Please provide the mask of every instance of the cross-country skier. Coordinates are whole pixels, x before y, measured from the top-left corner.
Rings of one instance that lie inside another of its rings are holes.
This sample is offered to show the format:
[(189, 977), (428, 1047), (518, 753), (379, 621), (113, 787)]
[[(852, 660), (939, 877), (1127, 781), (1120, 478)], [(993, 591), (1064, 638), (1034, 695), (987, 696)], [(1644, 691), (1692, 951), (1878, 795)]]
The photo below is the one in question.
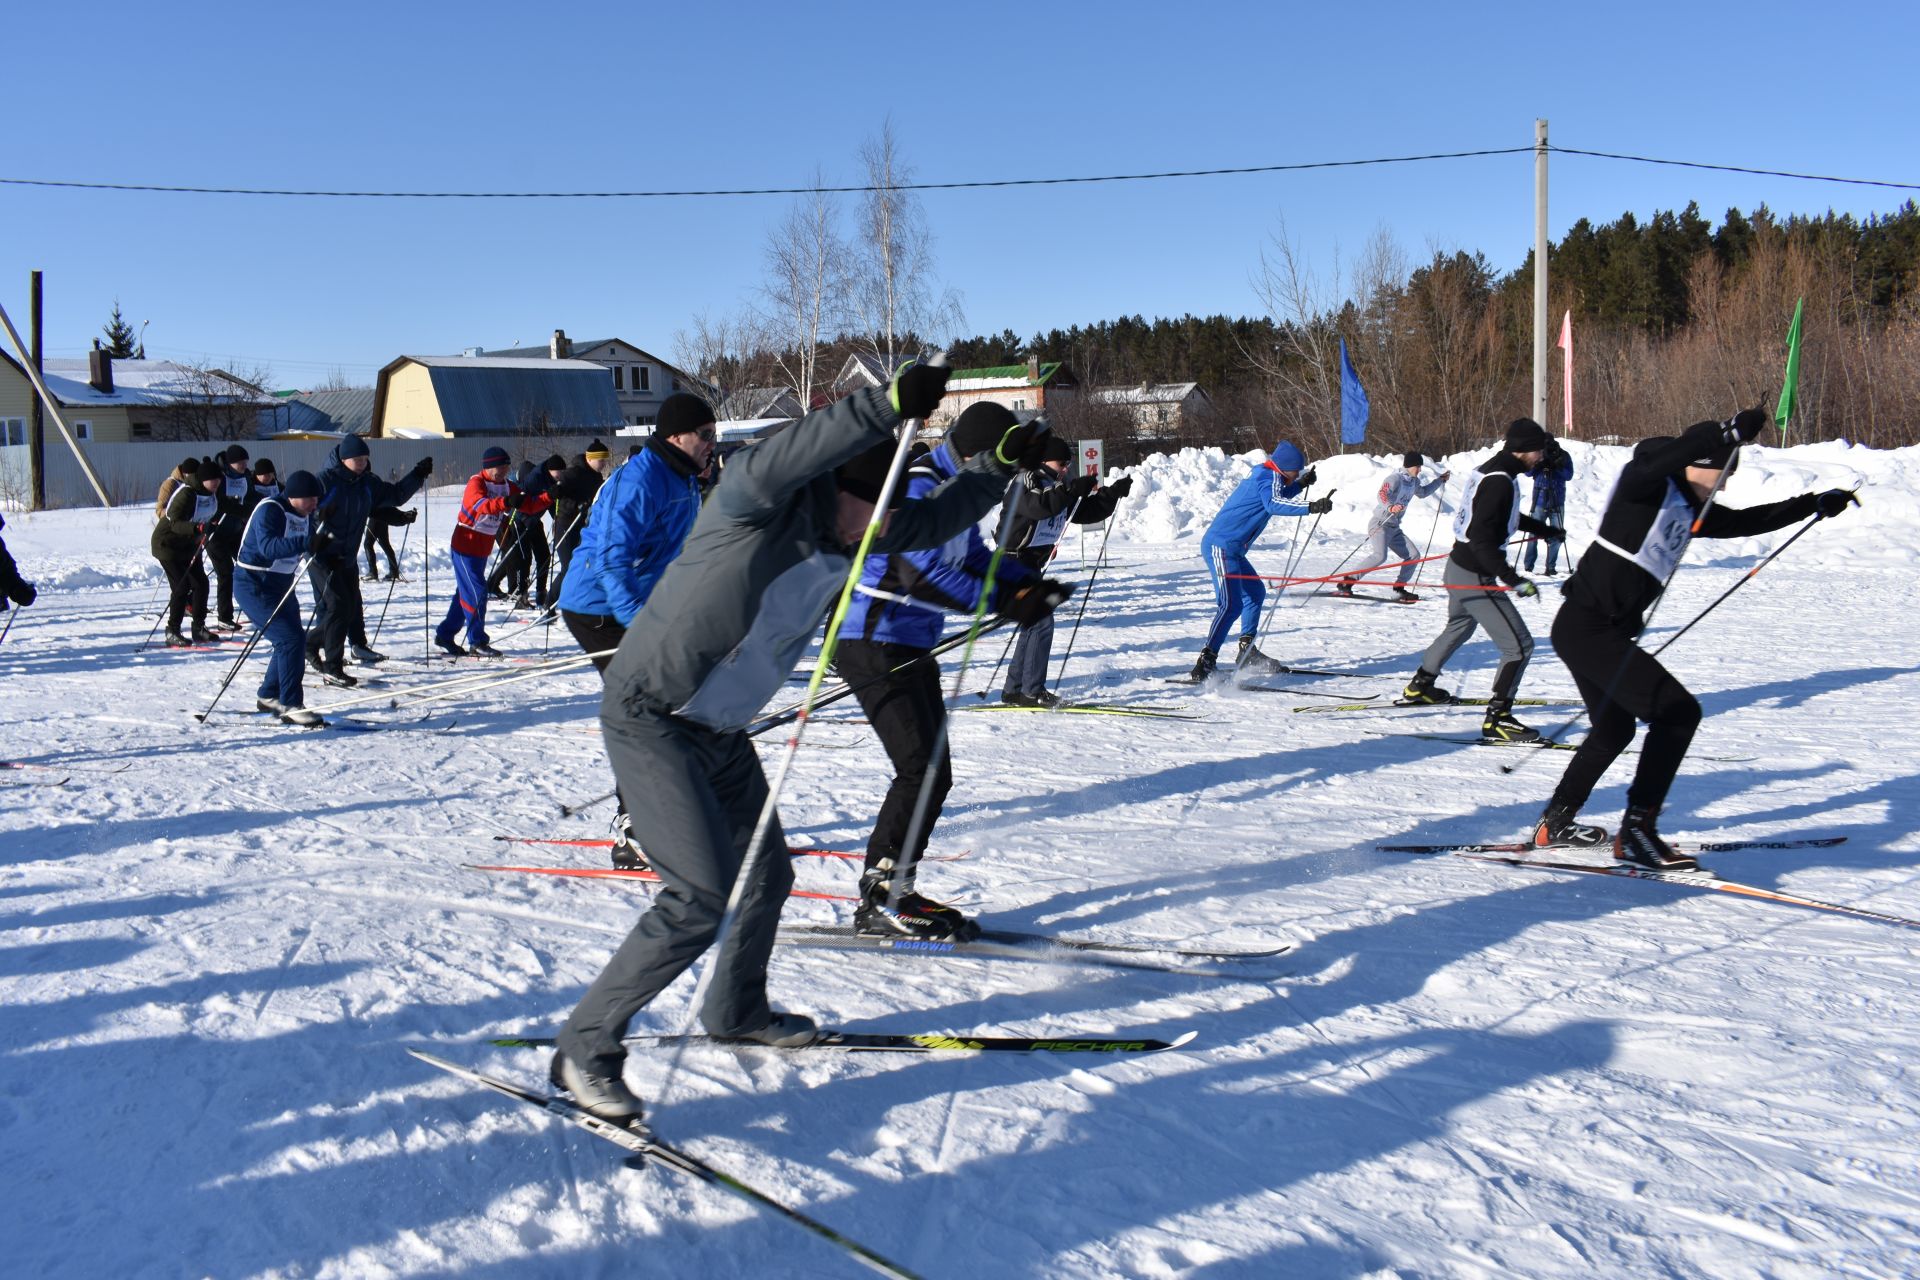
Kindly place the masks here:
[(250, 456), (243, 444), (229, 444), (215, 456), (215, 461), (221, 464), (220, 509), (208, 531), (205, 546), (207, 560), (214, 566), (216, 616), (215, 625), (226, 630), (239, 630), (239, 624), (233, 615), (234, 556), (238, 548), (251, 502), (252, 479), (247, 466)]
[(356, 662), (370, 665), (384, 659), (367, 646), (357, 555), (368, 519), (375, 508), (403, 506), (420, 488), (432, 471), (432, 457), (426, 457), (396, 483), (373, 476), (367, 442), (350, 433), (330, 452), (328, 464), (317, 477), (324, 493), (316, 514), (317, 526), (330, 534), (325, 552), (311, 557), (308, 576), (314, 592), (315, 610), (307, 640), (308, 660), (329, 684), (350, 686), (358, 682), (343, 669), (349, 642)]
[[(195, 484), (176, 487), (168, 501), (166, 511), (152, 532), (149, 550), (162, 567), (170, 586), (165, 642), (168, 647), (181, 648), (214, 643), (218, 638), (204, 626), (209, 582), (201, 562), (205, 533), (221, 510), (220, 490), (223, 467), (211, 459), (203, 459), (195, 472)], [(182, 616), (191, 616), (191, 634), (181, 634)]]
[(386, 580), (393, 581), (400, 577), (398, 558), (391, 541), (390, 532), (391, 527), (411, 525), (418, 517), (417, 511), (388, 506), (376, 507), (369, 515), (362, 544), (368, 570), (364, 580), (370, 582), (381, 581), (376, 552), (383, 549), (388, 566)]
[(589, 510), (604, 480), (613, 468), (608, 446), (596, 439), (564, 469), (554, 488), (553, 520), (559, 579), (554, 588), (555, 599), (564, 589), (564, 581), (571, 559), (583, 536), (587, 523)]
[[(1014, 519), (1006, 550), (1037, 575), (1042, 573), (1057, 550), (1067, 524), (1101, 524), (1132, 489), (1132, 477), (1125, 477), (1112, 485), (1096, 489), (1099, 477), (1088, 475), (1067, 479), (1066, 473), (1073, 460), (1073, 450), (1064, 440), (1049, 434), (1043, 466), (1021, 473)], [(1000, 701), (1019, 706), (1054, 706), (1061, 700), (1045, 686), (1045, 677), (1055, 628), (1051, 613), (1035, 624), (1018, 629)]]
[[(451, 543), (456, 590), (447, 613), (435, 632), (435, 644), (452, 656), (502, 657), (490, 644), (485, 627), (488, 598), (485, 569), (509, 511), (531, 519), (543, 513), (551, 503), (548, 495), (529, 496), (507, 479), (510, 458), (505, 450), (495, 445), (484, 452), (480, 471), (470, 478), (464, 492)], [(464, 624), (469, 644), (464, 650), (455, 639)]]
[(1589, 713), (1591, 730), (1572, 758), (1535, 830), (1535, 845), (1598, 845), (1608, 838), (1605, 829), (1574, 821), (1601, 775), (1633, 740), (1637, 721), (1647, 721), (1648, 733), (1626, 798), (1627, 807), (1614, 843), (1615, 858), (1656, 869), (1689, 869), (1696, 863), (1668, 846), (1656, 829), (1659, 814), (1702, 715), (1699, 703), (1657, 660), (1636, 645), (1646, 611), (1661, 592), (1693, 536), (1727, 538), (1754, 537), (1814, 515), (1832, 519), (1858, 499), (1838, 488), (1739, 510), (1715, 501), (1701, 520), (1699, 512), (1722, 478), (1736, 465), (1739, 445), (1754, 439), (1772, 420), (1765, 409), (1744, 409), (1727, 422), (1699, 422), (1677, 437), (1652, 437), (1637, 445), (1610, 498), (1594, 541), (1568, 582), (1550, 635), (1556, 652), (1573, 675)]
[[(1531, 515), (1542, 523), (1564, 531), (1567, 484), (1574, 476), (1574, 464), (1566, 451), (1556, 439), (1551, 445), (1543, 462), (1533, 473)], [(1555, 578), (1557, 561), (1564, 539), (1529, 539), (1526, 544), (1523, 559), (1524, 572), (1533, 573), (1538, 551), (1543, 542), (1545, 546), (1544, 576)]]
[[(616, 778), (632, 803), (633, 826), (663, 884), (657, 896), (562, 1028), (551, 1075), (583, 1108), (618, 1123), (639, 1117), (642, 1104), (622, 1079), (628, 1021), (713, 942), (770, 789), (744, 727), (783, 683), (845, 582), (879, 487), (870, 465), (840, 480), (838, 469), (879, 452), (881, 474), (902, 417), (922, 417), (938, 407), (949, 371), (917, 364), (900, 372), (888, 387), (858, 391), (740, 454), (699, 515), (688, 541), (629, 628), (609, 671), (601, 719)], [(724, 947), (718, 955), (700, 1017), (711, 1033), (785, 1046), (809, 1043), (818, 1033), (810, 1018), (770, 1010), (766, 990), (767, 963), (793, 875), (781, 825), (772, 821)], [(880, 552), (936, 546), (970, 525), (1000, 500), (1010, 474), (1037, 442), (1037, 429), (1018, 428), (924, 498), (898, 507), (873, 545)]]
[(1449, 595), (1447, 623), (1427, 649), (1403, 696), (1407, 702), (1430, 704), (1451, 702), (1452, 694), (1433, 683), (1449, 658), (1481, 626), (1500, 649), (1501, 659), (1483, 721), (1482, 738), (1493, 741), (1538, 742), (1541, 734), (1515, 719), (1510, 708), (1533, 649), (1533, 636), (1500, 582), (1525, 599), (1539, 595), (1535, 583), (1518, 575), (1506, 558), (1505, 545), (1518, 529), (1557, 539), (1563, 534), (1520, 513), (1517, 477), (1539, 464), (1552, 440), (1532, 419), (1520, 418), (1509, 425), (1504, 446), (1470, 473), (1453, 524), (1455, 540), (1442, 580)]
[[(30, 606), (37, 598), (37, 588), (20, 575), (16, 561), (6, 548), (4, 540), (0, 538), (0, 595), (21, 607)], [(5, 527), (4, 517), (0, 515), (0, 531)], [(0, 602), (0, 612), (5, 612), (6, 605)]]
[(1365, 560), (1335, 586), (1335, 594), (1352, 596), (1354, 581), (1388, 560), (1390, 554), (1399, 560), (1394, 599), (1404, 603), (1415, 603), (1421, 598), (1406, 587), (1416, 569), (1414, 548), (1402, 530), (1401, 523), (1408, 506), (1416, 499), (1426, 497), (1440, 489), (1451, 476), (1445, 471), (1423, 483), (1418, 479), (1425, 460), (1418, 451), (1409, 451), (1404, 455), (1401, 469), (1390, 473), (1380, 486), (1376, 507), (1369, 521)]
[(307, 554), (323, 554), (331, 537), (326, 531), (310, 532), (310, 518), (323, 493), (318, 479), (307, 471), (297, 470), (289, 475), (283, 495), (266, 498), (255, 506), (245, 526), (235, 562), (238, 568), (236, 595), (241, 608), (273, 648), (268, 668), (257, 695), (257, 709), (276, 715), (282, 722), (301, 727), (320, 727), (325, 723), (318, 714), (304, 708), (303, 681), (304, 642), (297, 596), (293, 589), (300, 563)]
[[(854, 925), (859, 932), (937, 938), (978, 936), (978, 926), (958, 911), (916, 891), (916, 868), (952, 783), (951, 752), (943, 741), (947, 714), (937, 662), (931, 654), (949, 615), (971, 616), (984, 593), (991, 556), (976, 527), (968, 526), (937, 547), (869, 555), (842, 629), (836, 660), (838, 673), (852, 688), (895, 769), (868, 842)], [(966, 407), (937, 446), (907, 471), (900, 500), (910, 502), (933, 493), (978, 455), (992, 452), (1018, 423), (1010, 409), (984, 400)], [(1009, 614), (1019, 607), (1011, 602), (1060, 594), (1060, 588), (1012, 557), (1002, 557), (989, 605)], [(924, 789), (927, 806), (909, 843)]]
[[(547, 609), (551, 602), (548, 595), (552, 554), (550, 544), (540, 515), (514, 514), (502, 536), (502, 550), (488, 584), (490, 596), (512, 598), (516, 607)], [(537, 467), (530, 459), (520, 470), (514, 482), (529, 496), (551, 495), (553, 485), (565, 468), (565, 461), (558, 455), (553, 455)]]
[(1330, 497), (1306, 502), (1296, 496), (1315, 482), (1318, 473), (1307, 467), (1303, 453), (1289, 441), (1279, 441), (1267, 460), (1233, 490), (1203, 537), (1202, 550), (1218, 601), (1205, 642), (1190, 677), (1197, 684), (1214, 674), (1220, 648), (1237, 614), (1241, 626), (1235, 669), (1248, 674), (1274, 673), (1282, 665), (1258, 650), (1255, 642), (1266, 591), (1246, 553), (1274, 516), (1297, 517), (1324, 514), (1332, 509)]
[[(713, 412), (697, 396), (676, 392), (662, 403), (644, 451), (600, 486), (579, 542), (571, 572), (563, 576), (558, 604), (563, 622), (586, 653), (603, 655), (592, 659), (603, 680), (615, 650), (669, 563), (678, 555), (701, 507), (697, 478), (712, 453), (716, 436)], [(616, 868), (641, 868), (647, 865), (641, 848), (634, 840), (626, 800), (621, 796), (612, 825), (612, 862)]]
[(278, 481), (275, 464), (268, 458), (263, 457), (255, 460), (252, 472), (252, 490), (249, 496), (249, 515), (252, 506), (265, 499), (283, 495), (283, 488)]
[(159, 486), (154, 512), (156, 520), (165, 516), (167, 507), (173, 493), (182, 486), (192, 488), (198, 485), (197, 474), (201, 459), (197, 456), (188, 456), (174, 468)]

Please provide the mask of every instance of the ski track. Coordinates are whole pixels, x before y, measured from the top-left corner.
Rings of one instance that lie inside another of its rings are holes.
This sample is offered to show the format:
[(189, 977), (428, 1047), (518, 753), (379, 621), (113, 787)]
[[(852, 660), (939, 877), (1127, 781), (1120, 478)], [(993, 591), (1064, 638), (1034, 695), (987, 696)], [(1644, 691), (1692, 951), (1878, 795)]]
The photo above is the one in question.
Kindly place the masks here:
[[(1875, 923), (1651, 883), (1522, 872), (1451, 857), (1379, 854), (1375, 843), (1507, 839), (1527, 828), (1565, 761), (1363, 734), (1387, 717), (1291, 714), (1311, 698), (1163, 684), (1191, 664), (1211, 601), (1196, 536), (1244, 460), (1189, 453), (1148, 467), (1121, 517), (1060, 693), (1205, 717), (954, 716), (955, 789), (933, 847), (973, 856), (924, 868), (929, 893), (980, 906), (994, 924), (1140, 941), (1301, 944), (1284, 978), (1205, 981), (1172, 974), (777, 949), (774, 1001), (858, 1029), (1200, 1033), (1188, 1049), (1136, 1059), (856, 1055), (689, 1047), (665, 1099), (657, 1095), (669, 1050), (637, 1049), (630, 1069), (669, 1139), (930, 1276), (1908, 1276), (1920, 1268), (1920, 962), (1911, 933)], [(649, 898), (632, 885), (475, 873), (499, 833), (600, 836), (607, 813), (557, 814), (607, 787), (594, 675), (581, 670), (416, 709), (369, 702), (349, 715), (399, 726), (383, 734), (299, 733), (241, 717), (194, 724), (235, 654), (134, 652), (152, 624), (146, 513), (10, 515), (7, 541), (31, 578), (117, 585), (46, 588), (0, 648), (0, 758), (75, 766), (68, 785), (8, 787), (0, 805), (0, 1151), (14, 1177), (0, 1242), (19, 1274), (432, 1275), (730, 1274), (769, 1258), (793, 1276), (852, 1275), (845, 1257), (728, 1197), (661, 1172), (627, 1170), (604, 1142), (419, 1067), (401, 1049), (418, 1043), (515, 1079), (540, 1078), (544, 1054), (486, 1046), (486, 1036), (554, 1028)], [(1838, 847), (1709, 855), (1729, 879), (1920, 917), (1919, 754), (1904, 723), (1920, 687), (1906, 567), (1920, 547), (1920, 454), (1815, 448), (1763, 452), (1729, 487), (1736, 504), (1866, 478), (1867, 512), (1809, 534), (1665, 656), (1707, 710), (1695, 751), (1758, 760), (1687, 765), (1664, 826), (1703, 837), (1845, 834)], [(1364, 674), (1271, 681), (1343, 696), (1392, 694), (1440, 623), (1443, 601), (1381, 611), (1334, 608), (1293, 593), (1273, 603), (1262, 646), (1285, 662)], [(801, 752), (781, 813), (794, 840), (858, 850), (887, 783), (880, 745), (864, 731), (845, 750)], [(1662, 639), (1777, 544), (1762, 538), (1692, 553), (1651, 632)], [(1341, 495), (1304, 564), (1331, 568), (1360, 535), (1376, 469), (1356, 455), (1320, 464)], [(417, 544), (380, 645), (400, 660), (423, 651)], [(1521, 606), (1539, 641), (1525, 696), (1566, 697), (1546, 600)], [(1476, 636), (1442, 681), (1468, 697), (1486, 693), (1494, 651)], [(468, 670), (396, 660), (381, 675), (393, 694)], [(850, 893), (857, 867), (802, 859), (799, 887)], [(644, 1014), (637, 1033), (684, 1028), (690, 979)], [(1575, 550), (1590, 536), (1604, 484), (1576, 480)], [(1634, 759), (1603, 779), (1589, 812), (1611, 823)], [(1289, 531), (1275, 523), (1253, 559), (1279, 573)], [(261, 667), (255, 660), (219, 704), (244, 713)], [(979, 648), (962, 697), (986, 687), (999, 644)], [(845, 920), (833, 904), (794, 900), (789, 921)], [(597, 850), (541, 849), (526, 860), (592, 864)], [(453, 489), (437, 490), (434, 541), (452, 524)], [(435, 620), (453, 578), (434, 547)], [(1471, 734), (1475, 710), (1421, 717)], [(1054, 568), (1085, 582), (1075, 538)], [(1552, 706), (1525, 717), (1549, 729), (1573, 710)], [(355, 694), (308, 685), (313, 706)]]

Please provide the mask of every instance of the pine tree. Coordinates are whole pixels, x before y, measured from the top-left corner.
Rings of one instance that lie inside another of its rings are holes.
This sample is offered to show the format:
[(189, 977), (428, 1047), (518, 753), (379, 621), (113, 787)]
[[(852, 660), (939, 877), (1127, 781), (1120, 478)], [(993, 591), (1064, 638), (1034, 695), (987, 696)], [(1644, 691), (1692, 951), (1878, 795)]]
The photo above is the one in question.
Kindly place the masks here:
[(103, 328), (107, 341), (107, 353), (115, 359), (145, 359), (143, 343), (137, 343), (137, 336), (133, 328), (123, 317), (119, 303), (116, 298), (109, 321)]

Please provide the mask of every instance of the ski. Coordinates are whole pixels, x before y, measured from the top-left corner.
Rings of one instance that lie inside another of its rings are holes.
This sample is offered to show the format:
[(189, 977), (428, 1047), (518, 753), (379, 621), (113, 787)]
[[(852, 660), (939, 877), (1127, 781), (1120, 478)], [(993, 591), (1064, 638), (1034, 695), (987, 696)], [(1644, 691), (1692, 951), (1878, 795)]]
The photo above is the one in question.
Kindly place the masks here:
[[(1251, 960), (1275, 957), (1291, 951), (1294, 945), (1289, 942), (1272, 947), (1245, 949), (1219, 948), (1185, 948), (1175, 945), (1110, 941), (1076, 936), (989, 928), (982, 930), (979, 940), (1003, 944), (1033, 947), (1053, 947), (1082, 951), (1213, 960)], [(846, 931), (840, 928), (797, 926), (784, 932), (809, 936), (844, 936)]]
[[(500, 865), (460, 864), (467, 869), (495, 873), (512, 873), (580, 878), (633, 880), (653, 884), (661, 883), (659, 875), (649, 869), (604, 867), (547, 867)], [(792, 889), (789, 896), (831, 901), (858, 902), (858, 896)]]
[[(1411, 702), (1400, 697), (1388, 703), (1373, 706), (1359, 701), (1331, 706), (1319, 705), (1295, 707), (1293, 711), (1299, 713), (1349, 712), (1370, 710), (1383, 711), (1394, 709), (1441, 709), (1460, 706), (1483, 707), (1489, 705), (1491, 698), (1456, 698), (1444, 703)], [(1577, 703), (1542, 699), (1513, 699), (1512, 706), (1573, 706)], [(1375, 700), (1382, 695), (1371, 695)]]
[[(499, 842), (531, 845), (588, 848), (611, 848), (614, 842), (609, 838), (575, 838), (571, 839), (502, 835), (496, 835), (491, 838)], [(791, 849), (787, 852), (794, 857), (820, 857), (863, 862), (865, 855), (853, 852), (821, 849)], [(920, 861), (957, 861), (970, 856), (970, 850), (945, 855), (921, 854)]]
[[(1291, 675), (1315, 677), (1367, 678), (1367, 673), (1342, 670), (1303, 668), (1281, 665), (1274, 669), (1248, 674), (1251, 676)], [(1187, 685), (1204, 684), (1207, 680), (1227, 677), (1234, 674), (1233, 668), (1218, 669), (1201, 680), (1194, 680), (1191, 674), (1166, 679), (1165, 683)], [(1242, 683), (1240, 687), (1247, 688), (1257, 687)]]
[[(1450, 743), (1458, 745), (1549, 749), (1565, 751), (1577, 751), (1580, 744), (1541, 739), (1533, 741), (1511, 741), (1435, 733), (1406, 733), (1369, 729), (1365, 732), (1392, 738), (1417, 739)], [(1748, 763), (1757, 760), (1758, 756), (1712, 756), (1689, 753), (1690, 760), (1719, 763)], [(1638, 753), (1639, 747), (1632, 747), (1626, 753)]]
[(665, 1143), (639, 1121), (626, 1126), (597, 1117), (569, 1099), (543, 1094), (454, 1063), (411, 1047), (406, 1051), (413, 1057), (450, 1074), (491, 1089), (578, 1126), (642, 1159), (649, 1159), (771, 1211), (832, 1244), (879, 1273), (905, 1280), (919, 1280), (917, 1274), (891, 1261), (819, 1221), (691, 1155)]
[[(1384, 695), (1378, 694), (1357, 695), (1348, 693), (1326, 693), (1298, 686), (1261, 686), (1243, 685), (1238, 687), (1240, 692), (1267, 694), (1285, 694), (1347, 700), (1346, 706), (1358, 709), (1369, 709), (1367, 705)], [(1343, 709), (1338, 707), (1326, 709)]]
[(68, 763), (53, 764), (33, 762), (7, 761), (0, 761), (0, 769), (15, 770), (71, 771), (105, 773), (122, 773), (132, 768), (132, 762), (128, 761), (112, 766), (89, 765)]
[(1253, 975), (1208, 965), (1185, 963), (1189, 959), (1235, 960), (1259, 958), (1250, 954), (1187, 957), (1178, 952), (1149, 947), (1135, 952), (1119, 947), (1075, 945), (1078, 940), (1069, 941), (1029, 935), (1029, 940), (1017, 941), (985, 934), (975, 940), (929, 939), (858, 934), (845, 927), (798, 927), (781, 929), (780, 940), (792, 945), (849, 951), (880, 951), (919, 957), (963, 957), (1012, 960), (1155, 972), (1222, 979), (1244, 979)]
[(61, 787), (70, 781), (70, 777), (64, 776), (56, 779), (8, 780), (0, 783), (0, 788)]
[(1805, 897), (1723, 879), (1704, 871), (1661, 871), (1627, 863), (1597, 864), (1544, 861), (1520, 857), (1474, 853), (1460, 853), (1455, 856), (1520, 868), (1554, 872), (1568, 872), (1645, 879), (1862, 918), (1903, 927), (1920, 929), (1920, 920)]
[(1025, 706), (997, 703), (958, 706), (953, 710), (969, 712), (1044, 712), (1074, 714), (1096, 714), (1192, 721), (1202, 720), (1202, 716), (1148, 708), (1132, 707), (1114, 704), (1061, 702), (1053, 706)]
[[(1712, 853), (1762, 849), (1792, 849), (1832, 847), (1847, 842), (1846, 836), (1803, 838), (1733, 840), (1701, 842), (1671, 841), (1675, 849), (1688, 854)], [(1452, 853), (1465, 854), (1522, 854), (1536, 850), (1536, 846), (1526, 841), (1500, 843), (1440, 844), (1384, 844), (1375, 846), (1377, 851), (1428, 854)], [(1553, 845), (1542, 851), (1564, 851), (1579, 848), (1571, 845)]]
[[(1198, 1036), (1191, 1030), (1173, 1039), (1057, 1036), (1041, 1037), (952, 1035), (943, 1033), (864, 1033), (823, 1029), (816, 1040), (783, 1052), (822, 1049), (862, 1052), (971, 1052), (1126, 1054), (1161, 1052), (1185, 1046)], [(641, 1035), (625, 1037), (625, 1043), (667, 1047), (683, 1043), (759, 1049), (771, 1047), (747, 1040), (703, 1034), (683, 1035)], [(557, 1043), (553, 1037), (507, 1037), (488, 1040), (492, 1046), (507, 1048), (549, 1048)]]

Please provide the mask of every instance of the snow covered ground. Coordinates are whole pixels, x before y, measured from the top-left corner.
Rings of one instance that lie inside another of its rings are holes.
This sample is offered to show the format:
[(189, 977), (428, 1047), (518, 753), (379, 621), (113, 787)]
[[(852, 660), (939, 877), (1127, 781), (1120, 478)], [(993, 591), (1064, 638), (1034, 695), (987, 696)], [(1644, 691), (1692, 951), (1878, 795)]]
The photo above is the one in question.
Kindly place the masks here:
[[(1062, 688), (1071, 696), (1177, 710), (1197, 720), (956, 713), (956, 791), (938, 831), (924, 886), (1004, 925), (1126, 939), (1301, 944), (1284, 962), (1231, 979), (781, 948), (771, 976), (774, 1000), (851, 1030), (1199, 1035), (1185, 1050), (1132, 1059), (688, 1050), (663, 1097), (667, 1053), (640, 1048), (629, 1068), (665, 1135), (929, 1276), (1906, 1276), (1920, 1270), (1920, 931), (1660, 884), (1375, 852), (1377, 842), (1518, 838), (1535, 816), (1565, 758), (1401, 737), (1478, 726), (1470, 709), (1295, 715), (1327, 693), (1392, 695), (1439, 624), (1443, 606), (1283, 600), (1265, 646), (1286, 662), (1357, 669), (1363, 678), (1292, 680), (1293, 696), (1164, 684), (1190, 665), (1211, 599), (1195, 542), (1228, 484), (1258, 459), (1194, 453), (1150, 463), (1120, 517)], [(555, 1027), (646, 901), (631, 884), (475, 873), (462, 862), (595, 863), (598, 852), (495, 845), (493, 834), (603, 835), (604, 810), (564, 820), (557, 806), (605, 789), (592, 675), (549, 676), (468, 700), (353, 713), (390, 731), (303, 733), (228, 713), (195, 725), (226, 666), (218, 654), (136, 652), (158, 568), (147, 556), (148, 511), (10, 516), (4, 537), (44, 594), (0, 645), (0, 759), (53, 765), (1, 776), (0, 932), (0, 1254), (16, 1276), (852, 1275), (845, 1256), (736, 1201), (662, 1171), (628, 1171), (608, 1144), (415, 1062), (409, 1044), (532, 1082), (545, 1058), (483, 1040)], [(1865, 508), (1812, 531), (1667, 655), (1709, 714), (1669, 808), (1668, 831), (1710, 837), (1847, 836), (1839, 847), (1713, 856), (1727, 878), (1920, 918), (1913, 558), (1920, 549), (1920, 449), (1888, 454), (1825, 445), (1754, 452), (1726, 495), (1735, 505), (1860, 481)], [(795, 843), (858, 850), (887, 779), (884, 755), (842, 703), (811, 731), (782, 809)], [(1694, 548), (1653, 631), (1664, 634), (1729, 586), (1788, 534)], [(1352, 456), (1319, 465), (1338, 498), (1302, 563), (1329, 570), (1358, 538), (1383, 462)], [(419, 527), (381, 641), (394, 691), (445, 673), (424, 664)], [(1584, 546), (1623, 451), (1575, 445), (1574, 550)], [(1553, 591), (1524, 609), (1543, 641), (1523, 693), (1566, 698), (1572, 684), (1544, 642)], [(432, 501), (433, 615), (444, 609), (453, 489)], [(1445, 682), (1484, 695), (1493, 649), (1476, 639)], [(851, 893), (852, 866), (806, 858), (800, 887)], [(680, 1030), (691, 982), (683, 979), (635, 1031)], [(847, 920), (843, 904), (795, 899), (789, 921)], [(1255, 561), (1279, 573), (1293, 529), (1274, 527)], [(1611, 823), (1626, 781), (1616, 768), (1589, 811)], [(247, 672), (221, 707), (249, 707), (257, 672)], [(967, 686), (980, 689), (1001, 645), (991, 637)], [(1424, 541), (1430, 502), (1406, 521)], [(505, 647), (538, 652), (537, 628)]]

